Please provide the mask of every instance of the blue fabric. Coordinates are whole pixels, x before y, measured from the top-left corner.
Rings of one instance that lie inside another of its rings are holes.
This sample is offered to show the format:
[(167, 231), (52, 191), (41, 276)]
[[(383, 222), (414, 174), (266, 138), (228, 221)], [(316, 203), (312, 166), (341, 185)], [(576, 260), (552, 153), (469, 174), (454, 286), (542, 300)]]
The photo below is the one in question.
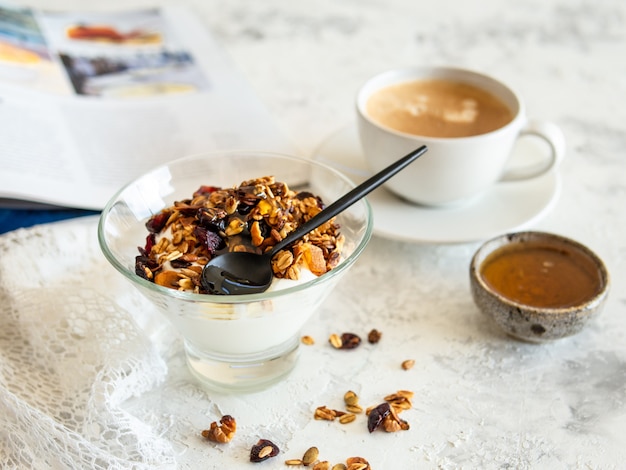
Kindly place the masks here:
[(78, 217), (97, 214), (100, 212), (93, 211), (74, 209), (44, 210), (22, 209), (0, 209), (0, 234), (14, 230), (18, 228), (25, 227), (73, 218)]

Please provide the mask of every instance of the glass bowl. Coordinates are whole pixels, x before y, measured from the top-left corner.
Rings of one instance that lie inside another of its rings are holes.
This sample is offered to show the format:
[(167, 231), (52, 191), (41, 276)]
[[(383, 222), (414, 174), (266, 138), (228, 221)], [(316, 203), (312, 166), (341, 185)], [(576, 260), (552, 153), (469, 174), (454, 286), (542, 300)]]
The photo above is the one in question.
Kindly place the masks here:
[(224, 391), (242, 391), (266, 388), (288, 374), (296, 363), (300, 341), (300, 330), (363, 251), (371, 237), (373, 224), (370, 206), (364, 198), (336, 217), (345, 240), (340, 263), (325, 274), (282, 289), (247, 295), (220, 295), (198, 294), (167, 288), (146, 280), (135, 273), (135, 259), (148, 234), (145, 223), (154, 214), (178, 201), (190, 198), (194, 191), (204, 185), (223, 187), (237, 186), (244, 181), (270, 175), (299, 191), (308, 191), (320, 197), (327, 206), (354, 187), (349, 179), (331, 167), (299, 157), (257, 151), (230, 151), (195, 155), (176, 160), (152, 170), (125, 186), (108, 202), (101, 215), (98, 228), (99, 244), (107, 260), (165, 316), (182, 336), (188, 364), (192, 373), (207, 387)]

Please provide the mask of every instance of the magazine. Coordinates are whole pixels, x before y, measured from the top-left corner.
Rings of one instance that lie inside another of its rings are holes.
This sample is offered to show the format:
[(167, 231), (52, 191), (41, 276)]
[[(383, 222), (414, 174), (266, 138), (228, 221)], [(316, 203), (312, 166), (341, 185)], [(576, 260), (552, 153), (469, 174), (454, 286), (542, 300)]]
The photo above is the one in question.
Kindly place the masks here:
[(294, 153), (293, 148), (244, 78), (204, 25), (185, 7), (166, 7), (114, 12), (62, 12), (42, 11), (0, 3), (0, 205), (5, 207), (39, 203), (63, 207), (99, 210), (127, 182), (149, 169), (173, 159), (196, 153), (228, 149), (251, 149)]

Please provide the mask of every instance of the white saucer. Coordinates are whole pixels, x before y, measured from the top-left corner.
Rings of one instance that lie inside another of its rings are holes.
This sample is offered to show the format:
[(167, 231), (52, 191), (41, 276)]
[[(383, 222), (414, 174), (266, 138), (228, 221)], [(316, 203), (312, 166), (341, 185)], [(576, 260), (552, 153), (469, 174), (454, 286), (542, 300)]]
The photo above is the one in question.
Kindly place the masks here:
[[(505, 233), (527, 228), (538, 221), (552, 209), (560, 193), (561, 184), (558, 172), (551, 171), (539, 177), (521, 182), (499, 183), (478, 199), (467, 205), (449, 208), (432, 208), (411, 204), (397, 197), (382, 187), (367, 195), (374, 212), (374, 233), (380, 237), (419, 243), (463, 243), (483, 240)], [(354, 124), (339, 130), (322, 143), (311, 158), (335, 167), (358, 184), (371, 174), (367, 169), (361, 152), (356, 126)], [(516, 152), (532, 151), (531, 147), (517, 146)]]

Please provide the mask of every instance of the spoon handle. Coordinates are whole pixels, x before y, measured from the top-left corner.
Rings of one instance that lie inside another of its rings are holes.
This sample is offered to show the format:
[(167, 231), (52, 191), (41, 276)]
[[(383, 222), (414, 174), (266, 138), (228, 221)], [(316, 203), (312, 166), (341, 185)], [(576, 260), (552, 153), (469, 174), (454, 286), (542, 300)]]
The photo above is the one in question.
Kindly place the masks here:
[(279, 251), (337, 215), (378, 187), (407, 166), (427, 151), (427, 146), (421, 146), (369, 178), (357, 186), (313, 217), (274, 246), (271, 251), (272, 255)]

